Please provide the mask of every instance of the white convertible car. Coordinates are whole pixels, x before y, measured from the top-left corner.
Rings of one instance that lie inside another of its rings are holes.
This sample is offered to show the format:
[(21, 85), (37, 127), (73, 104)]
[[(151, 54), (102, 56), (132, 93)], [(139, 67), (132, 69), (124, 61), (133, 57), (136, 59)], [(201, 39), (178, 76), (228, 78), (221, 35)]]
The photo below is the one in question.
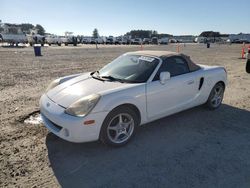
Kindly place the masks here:
[(165, 51), (138, 51), (124, 54), (102, 68), (98, 71), (68, 76), (57, 79), (50, 84), (46, 92), (40, 99), (40, 110), (43, 121), (46, 127), (54, 134), (68, 141), (75, 142), (85, 142), (94, 141), (100, 139), (103, 143), (115, 146), (120, 146), (126, 144), (134, 134), (138, 126), (155, 120), (199, 105), (206, 104), (209, 109), (216, 109), (221, 105), (227, 80), (227, 75), (226, 71), (223, 67), (213, 66), (198, 65), (192, 62), (189, 56), (177, 53)]

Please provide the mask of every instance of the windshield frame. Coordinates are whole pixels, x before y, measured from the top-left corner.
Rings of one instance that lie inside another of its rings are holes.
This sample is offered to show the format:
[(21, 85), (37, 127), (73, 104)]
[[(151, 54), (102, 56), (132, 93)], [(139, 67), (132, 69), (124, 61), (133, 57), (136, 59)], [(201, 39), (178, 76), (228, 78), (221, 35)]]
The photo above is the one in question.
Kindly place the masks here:
[[(137, 84), (141, 84), (151, 82), (153, 80), (154, 76), (157, 72), (162, 63), (162, 59), (159, 57), (151, 55), (143, 54), (137, 53), (139, 54), (132, 54), (129, 52), (124, 54), (120, 56), (119, 56), (110, 62), (111, 63), (115, 60), (122, 56), (134, 56), (132, 55), (147, 57), (154, 58), (158, 60), (158, 64), (157, 65), (154, 69), (151, 74), (146, 81), (142, 82), (132, 82), (124, 80), (120, 83), (126, 83)], [(109, 63), (107, 64), (97, 71), (93, 72), (93, 75), (90, 76), (94, 77), (92, 76), (97, 76), (101, 81), (102, 77), (103, 76), (98, 77), (100, 76), (95, 75), (95, 73), (100, 71), (104, 67), (109, 64)], [(107, 80), (105, 79), (102, 81), (109, 81), (111, 80)]]
[(155, 69), (152, 73), (151, 75), (145, 83), (149, 83), (152, 82), (153, 79), (157, 73), (159, 68), (160, 68), (163, 62), (163, 61), (160, 57), (148, 55), (144, 55), (147, 57), (151, 57), (155, 58), (159, 60), (159, 62)]

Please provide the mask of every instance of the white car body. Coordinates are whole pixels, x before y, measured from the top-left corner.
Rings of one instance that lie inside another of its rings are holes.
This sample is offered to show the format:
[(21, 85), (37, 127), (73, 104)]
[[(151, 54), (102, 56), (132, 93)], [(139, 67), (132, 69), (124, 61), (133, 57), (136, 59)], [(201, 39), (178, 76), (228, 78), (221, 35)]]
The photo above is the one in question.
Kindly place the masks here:
[[(207, 66), (201, 65), (199, 70), (185, 74), (173, 77), (163, 84), (159, 81), (152, 81), (157, 71), (163, 62), (159, 57), (154, 57), (161, 60), (147, 82), (143, 83), (133, 83), (105, 82), (94, 79), (87, 73), (65, 77), (60, 79), (61, 84), (50, 90), (41, 97), (40, 103), (41, 115), (45, 125), (48, 129), (56, 135), (66, 140), (73, 142), (86, 142), (98, 140), (100, 135), (100, 131), (104, 120), (111, 110), (121, 105), (128, 104), (132, 105), (137, 108), (140, 114), (140, 125), (142, 125), (166, 116), (206, 103), (210, 93), (214, 85), (219, 82), (227, 83), (227, 76), (224, 68), (216, 66)], [(86, 117), (75, 117), (65, 113), (65, 109), (80, 98), (92, 94), (99, 94), (101, 97), (96, 105)], [(95, 120), (95, 123), (91, 125), (85, 125), (84, 121)], [(200, 89), (201, 78), (203, 78), (202, 86)]]

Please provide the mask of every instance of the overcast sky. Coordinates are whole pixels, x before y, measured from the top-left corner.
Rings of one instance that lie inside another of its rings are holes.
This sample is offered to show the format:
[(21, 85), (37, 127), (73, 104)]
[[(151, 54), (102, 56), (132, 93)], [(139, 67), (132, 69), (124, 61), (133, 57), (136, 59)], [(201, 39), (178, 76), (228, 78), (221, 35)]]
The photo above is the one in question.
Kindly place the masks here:
[(194, 35), (199, 34), (203, 31), (208, 30), (218, 31), (222, 33), (250, 33), (250, 0), (178, 0), (180, 1), (172, 0), (44, 0), (40, 1), (28, 0), (0, 0), (0, 21), (12, 23), (25, 23), (40, 24), (45, 28), (46, 32), (58, 34), (62, 34), (66, 31), (71, 31), (75, 34), (88, 35), (92, 35), (93, 29), (97, 27), (100, 35), (113, 35), (115, 36), (123, 34), (133, 29), (141, 29), (156, 30), (160, 33), (167, 33), (177, 35), (191, 34)]

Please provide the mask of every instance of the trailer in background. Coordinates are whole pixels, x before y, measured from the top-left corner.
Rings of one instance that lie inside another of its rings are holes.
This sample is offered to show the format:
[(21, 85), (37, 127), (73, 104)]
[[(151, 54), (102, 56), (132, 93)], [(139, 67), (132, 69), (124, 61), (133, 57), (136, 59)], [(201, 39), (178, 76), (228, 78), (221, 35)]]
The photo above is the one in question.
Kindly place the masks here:
[(3, 43), (7, 43), (14, 46), (14, 45), (18, 45), (20, 43), (25, 43), (29, 42), (27, 40), (26, 34), (22, 32), (21, 27), (15, 24), (10, 24), (4, 23), (6, 24), (3, 24), (1, 28), (2, 28), (2, 32), (0, 34), (0, 41)]

